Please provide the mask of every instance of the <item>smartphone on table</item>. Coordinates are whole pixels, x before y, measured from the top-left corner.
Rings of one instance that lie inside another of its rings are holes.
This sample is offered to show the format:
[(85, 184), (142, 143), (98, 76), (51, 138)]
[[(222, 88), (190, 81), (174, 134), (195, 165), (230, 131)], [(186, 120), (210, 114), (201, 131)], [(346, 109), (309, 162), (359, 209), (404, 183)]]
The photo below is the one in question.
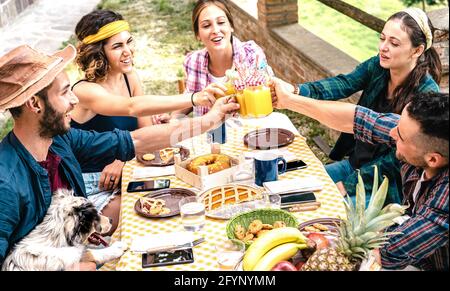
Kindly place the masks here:
[(155, 179), (157, 180), (137, 181), (133, 181), (129, 182), (127, 190), (127, 192), (133, 192), (150, 191), (163, 189), (171, 187), (170, 186), (170, 179)]
[[(292, 171), (305, 168), (307, 167), (307, 164), (301, 160), (295, 160), (287, 162), (286, 172), (291, 171)], [(278, 164), (278, 168), (280, 172), (281, 171), (283, 164)]]
[(185, 249), (170, 251), (166, 251), (153, 253), (146, 253), (142, 254), (142, 267), (144, 268), (162, 266), (180, 264), (194, 263), (194, 259), (193, 252), (191, 248)]
[(280, 195), (281, 197), (281, 206), (285, 206), (294, 204), (307, 203), (312, 202), (316, 202), (316, 198), (313, 192), (300, 192), (296, 193), (293, 193)]

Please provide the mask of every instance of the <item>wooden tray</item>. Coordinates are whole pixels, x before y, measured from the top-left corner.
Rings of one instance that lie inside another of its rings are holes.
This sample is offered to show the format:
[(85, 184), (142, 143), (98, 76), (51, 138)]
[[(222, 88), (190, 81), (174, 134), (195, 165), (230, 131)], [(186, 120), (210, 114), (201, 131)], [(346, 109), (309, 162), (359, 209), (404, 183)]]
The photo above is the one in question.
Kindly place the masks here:
[(135, 202), (134, 210), (140, 215), (144, 217), (151, 218), (159, 218), (172, 217), (178, 215), (180, 212), (179, 206), (179, 202), (182, 198), (190, 196), (197, 196), (194, 192), (190, 190), (182, 188), (167, 188), (169, 189), (164, 189), (153, 192), (141, 197), (147, 197), (164, 200), (167, 208), (171, 209), (170, 213), (163, 215), (152, 215), (142, 211), (139, 199)]
[(279, 148), (287, 145), (293, 142), (296, 136), (291, 132), (285, 129), (279, 128), (266, 128), (253, 131), (246, 134), (243, 139), (246, 146), (253, 149), (259, 149), (263, 150)]
[[(160, 154), (160, 150), (150, 153), (154, 155), (155, 155), (155, 159), (151, 160), (152, 161), (147, 161), (143, 159), (144, 154), (140, 154), (136, 156), (137, 161), (142, 164), (146, 166), (167, 166), (172, 165), (175, 163), (173, 158), (169, 161), (168, 162), (164, 162), (161, 158)], [(190, 153), (189, 149), (186, 148), (182, 146), (175, 146), (171, 148), (180, 148), (180, 152), (181, 160), (183, 161), (189, 158)]]

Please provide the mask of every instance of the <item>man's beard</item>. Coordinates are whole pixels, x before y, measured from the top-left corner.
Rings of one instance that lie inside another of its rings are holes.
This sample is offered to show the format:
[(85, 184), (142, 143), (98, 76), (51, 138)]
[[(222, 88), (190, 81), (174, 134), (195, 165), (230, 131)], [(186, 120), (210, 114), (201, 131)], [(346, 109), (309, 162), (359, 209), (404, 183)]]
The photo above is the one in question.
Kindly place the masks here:
[(39, 133), (41, 137), (46, 138), (52, 138), (58, 135), (62, 135), (68, 132), (70, 128), (65, 126), (65, 113), (59, 113), (49, 104), (47, 100), (44, 100), (45, 105), (45, 109), (43, 115), (43, 116), (39, 122), (40, 126)]
[(423, 157), (410, 157), (408, 160), (402, 155), (397, 152), (396, 154), (396, 158), (401, 161), (405, 163), (409, 164), (418, 168), (422, 168), (423, 169), (427, 167), (428, 166)]

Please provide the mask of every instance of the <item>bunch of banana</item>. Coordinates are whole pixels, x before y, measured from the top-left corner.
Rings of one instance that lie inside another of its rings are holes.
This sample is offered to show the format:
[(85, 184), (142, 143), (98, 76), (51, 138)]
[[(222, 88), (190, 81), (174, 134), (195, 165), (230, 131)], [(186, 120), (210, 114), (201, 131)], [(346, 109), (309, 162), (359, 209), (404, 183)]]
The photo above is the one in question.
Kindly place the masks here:
[(279, 262), (293, 257), (298, 251), (307, 247), (306, 243), (306, 239), (298, 229), (293, 227), (286, 227), (282, 228), (276, 228), (266, 233), (254, 241), (249, 247), (244, 256), (243, 263), (243, 269), (246, 271), (268, 271)]

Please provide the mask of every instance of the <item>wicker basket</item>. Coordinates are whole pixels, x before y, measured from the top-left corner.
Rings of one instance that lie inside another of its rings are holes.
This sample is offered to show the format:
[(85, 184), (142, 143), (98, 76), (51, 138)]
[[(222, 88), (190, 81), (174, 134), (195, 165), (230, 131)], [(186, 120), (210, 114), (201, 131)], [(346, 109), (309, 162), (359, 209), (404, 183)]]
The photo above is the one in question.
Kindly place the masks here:
[[(241, 225), (247, 229), (247, 228), (252, 221), (257, 219), (261, 220), (263, 224), (272, 224), (276, 221), (284, 221), (286, 224), (286, 226), (293, 227), (298, 227), (299, 224), (297, 218), (289, 212), (279, 209), (264, 208), (262, 209), (257, 209), (239, 214), (230, 219), (226, 227), (226, 232), (229, 239), (236, 239), (234, 232), (236, 225)], [(250, 244), (246, 242), (245, 243), (247, 248)]]

